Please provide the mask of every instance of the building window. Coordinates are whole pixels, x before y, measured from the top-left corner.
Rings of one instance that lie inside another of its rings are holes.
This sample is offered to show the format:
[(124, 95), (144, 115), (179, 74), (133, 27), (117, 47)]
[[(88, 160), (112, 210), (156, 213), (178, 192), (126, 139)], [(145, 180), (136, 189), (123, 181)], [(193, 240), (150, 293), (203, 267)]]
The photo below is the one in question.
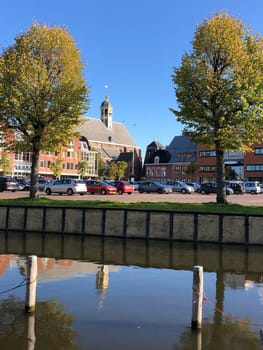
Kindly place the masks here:
[(162, 177), (166, 177), (166, 168), (164, 167), (161, 168), (161, 173)]
[(247, 165), (246, 168), (247, 171), (250, 172), (254, 172), (261, 171), (259, 172), (263, 171), (263, 165), (261, 164), (250, 164), (252, 165)]
[(201, 151), (200, 150), (199, 155), (201, 158), (206, 157), (214, 157), (216, 156), (216, 152), (215, 150), (212, 150), (208, 151)]
[(255, 155), (263, 155), (263, 148), (255, 148), (255, 152), (254, 150)]
[(80, 141), (81, 149), (82, 150), (88, 150), (89, 148), (89, 147), (86, 141)]
[(15, 154), (15, 160), (23, 161), (27, 162), (31, 162), (32, 160), (32, 153), (28, 152), (23, 153)]
[(180, 166), (176, 166), (175, 169), (176, 174), (180, 174), (181, 172), (181, 167)]
[(192, 158), (193, 157), (193, 153), (178, 153), (176, 154), (177, 158), (184, 158), (182, 159), (188, 158)]
[(148, 168), (146, 169), (147, 177), (151, 177), (154, 176), (155, 173), (154, 168)]
[(89, 159), (89, 153), (87, 152), (81, 152), (81, 161), (88, 161)]
[(159, 164), (160, 158), (159, 156), (155, 156), (154, 159), (154, 164)]
[(227, 151), (227, 156), (230, 157), (238, 157), (240, 155), (240, 151), (229, 151), (228, 153)]
[(41, 160), (40, 163), (40, 168), (46, 168), (46, 160)]
[(74, 164), (72, 163), (67, 163), (67, 170), (73, 170), (74, 168)]
[(69, 151), (68, 149), (67, 153), (67, 157), (70, 158), (74, 158), (74, 151)]
[(199, 172), (216, 172), (216, 166), (200, 166), (199, 168)]

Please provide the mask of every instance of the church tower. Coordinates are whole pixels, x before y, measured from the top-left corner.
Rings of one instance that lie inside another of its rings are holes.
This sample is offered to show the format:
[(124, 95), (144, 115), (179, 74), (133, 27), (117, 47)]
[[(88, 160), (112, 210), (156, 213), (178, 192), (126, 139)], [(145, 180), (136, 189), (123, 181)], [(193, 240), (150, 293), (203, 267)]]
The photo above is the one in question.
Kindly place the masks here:
[(105, 99), (101, 104), (101, 108), (100, 106), (101, 112), (101, 120), (105, 125), (108, 129), (112, 129), (112, 105), (110, 101), (109, 102), (109, 97), (110, 96), (106, 95)]

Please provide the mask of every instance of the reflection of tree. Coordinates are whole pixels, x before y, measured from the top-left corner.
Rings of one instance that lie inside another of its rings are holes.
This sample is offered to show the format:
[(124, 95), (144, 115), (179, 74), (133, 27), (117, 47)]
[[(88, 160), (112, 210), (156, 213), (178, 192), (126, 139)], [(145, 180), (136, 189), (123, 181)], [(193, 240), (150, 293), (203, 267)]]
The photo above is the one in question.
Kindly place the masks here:
[[(38, 302), (36, 307), (35, 320), (36, 346), (36, 350), (45, 350), (49, 349), (56, 350), (79, 350), (80, 348), (75, 345), (74, 342), (76, 334), (74, 332), (71, 326), (73, 319), (71, 315), (66, 314), (64, 308), (54, 300), (49, 300), (44, 302)], [(24, 302), (11, 296), (6, 299), (1, 301), (0, 306), (0, 339), (1, 349), (9, 349), (22, 350), (26, 349), (27, 337), (27, 319), (28, 315), (24, 313)]]
[(180, 344), (174, 346), (174, 350), (212, 350), (246, 350), (251, 349), (255, 350), (260, 349), (262, 350), (262, 346), (258, 334), (249, 330), (249, 322), (245, 319), (235, 321), (230, 317), (225, 317), (219, 328), (218, 324), (214, 323), (212, 319), (210, 324), (208, 319), (207, 323), (203, 323), (202, 330), (200, 330), (201, 334), (201, 345), (199, 348), (197, 339), (198, 335), (198, 332), (192, 332), (190, 329), (182, 334), (180, 338)]

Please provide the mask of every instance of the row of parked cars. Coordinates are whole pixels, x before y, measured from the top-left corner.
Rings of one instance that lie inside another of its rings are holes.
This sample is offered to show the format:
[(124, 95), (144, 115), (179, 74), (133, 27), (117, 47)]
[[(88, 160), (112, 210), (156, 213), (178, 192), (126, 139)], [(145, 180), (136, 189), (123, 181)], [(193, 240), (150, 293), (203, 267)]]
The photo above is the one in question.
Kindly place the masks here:
[[(242, 194), (247, 193), (256, 194), (263, 193), (263, 185), (261, 184), (257, 181), (227, 181), (225, 182), (226, 186), (226, 193), (227, 195), (234, 194)], [(202, 183), (200, 187), (200, 193), (202, 194), (217, 193), (217, 184), (213, 183)]]
[[(1, 176), (0, 179), (0, 192), (7, 191), (13, 191), (11, 192), (20, 191), (28, 191), (30, 188), (30, 180), (27, 180), (23, 178), (18, 178), (7, 176)], [(48, 181), (42, 178), (37, 179), (38, 190), (43, 191)]]
[(104, 195), (109, 194), (120, 194), (120, 195), (124, 193), (131, 194), (136, 190), (140, 193), (158, 193), (162, 194), (165, 193), (180, 192), (184, 194), (188, 193), (192, 193), (199, 190), (198, 184), (188, 183), (180, 181), (168, 181), (165, 183), (149, 181), (142, 181), (131, 183), (126, 181), (96, 180), (65, 179), (63, 180), (56, 180), (47, 184), (44, 189), (48, 196), (53, 193), (57, 193), (61, 194), (65, 193), (69, 195), (76, 193), (83, 195), (87, 192), (93, 194), (100, 194)]
[(110, 194), (121, 194), (125, 193), (132, 194), (134, 191), (134, 186), (126, 181), (108, 181), (92, 180), (72, 179), (63, 179), (61, 180), (55, 180), (46, 184), (44, 191), (45, 191), (47, 195), (51, 195), (52, 193), (65, 194), (72, 195), (77, 193), (78, 194), (83, 195), (87, 193), (94, 194), (99, 194), (103, 195)]
[[(46, 179), (38, 178), (38, 187), (40, 191), (45, 191), (46, 195), (51, 195), (53, 193), (72, 195), (76, 193), (83, 195), (87, 193), (94, 194), (100, 194), (104, 195), (109, 194), (121, 194), (126, 193), (131, 194), (136, 190), (140, 193), (153, 193), (168, 194), (174, 192), (179, 192), (183, 194), (189, 194), (194, 192), (198, 192), (202, 194), (217, 193), (218, 189), (216, 183), (204, 183), (200, 185), (196, 183), (171, 180), (165, 182), (143, 181), (131, 183), (126, 181), (96, 180), (69, 179), (55, 180), (50, 181)], [(245, 182), (237, 181), (226, 181), (226, 194), (242, 194), (246, 192), (254, 194), (263, 193), (263, 185), (260, 185), (258, 181), (249, 181)], [(10, 177), (0, 177), (0, 191), (11, 190), (9, 191), (26, 190), (30, 190), (30, 182), (23, 179), (17, 179)]]

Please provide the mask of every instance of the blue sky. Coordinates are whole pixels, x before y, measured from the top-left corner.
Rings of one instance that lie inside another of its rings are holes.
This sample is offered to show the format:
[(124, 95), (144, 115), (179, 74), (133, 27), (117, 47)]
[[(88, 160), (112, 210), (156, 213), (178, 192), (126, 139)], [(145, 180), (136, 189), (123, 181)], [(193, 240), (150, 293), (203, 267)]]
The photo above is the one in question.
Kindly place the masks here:
[(13, 39), (21, 32), (26, 32), (35, 20), (40, 24), (55, 25), (66, 27), (73, 37), (81, 53), (82, 61), (87, 64), (85, 71), (87, 84), (90, 88), (90, 108), (86, 115), (96, 118), (100, 118), (100, 105), (106, 94), (105, 85), (108, 85), (108, 93), (113, 106), (113, 121), (123, 122), (144, 154), (147, 145), (155, 139), (165, 146), (171, 142), (174, 136), (181, 134), (182, 126), (168, 109), (177, 107), (171, 76), (173, 72), (173, 66), (180, 65), (182, 55), (191, 49), (191, 43), (197, 25), (218, 11), (225, 11), (236, 17), (240, 18), (244, 24), (250, 27), (253, 33), (263, 34), (263, 23), (262, 19), (263, 5), (263, 0), (161, 0), (46, 0), (8, 0), (1, 3), (0, 20), (0, 45), (5, 48), (13, 43)]

